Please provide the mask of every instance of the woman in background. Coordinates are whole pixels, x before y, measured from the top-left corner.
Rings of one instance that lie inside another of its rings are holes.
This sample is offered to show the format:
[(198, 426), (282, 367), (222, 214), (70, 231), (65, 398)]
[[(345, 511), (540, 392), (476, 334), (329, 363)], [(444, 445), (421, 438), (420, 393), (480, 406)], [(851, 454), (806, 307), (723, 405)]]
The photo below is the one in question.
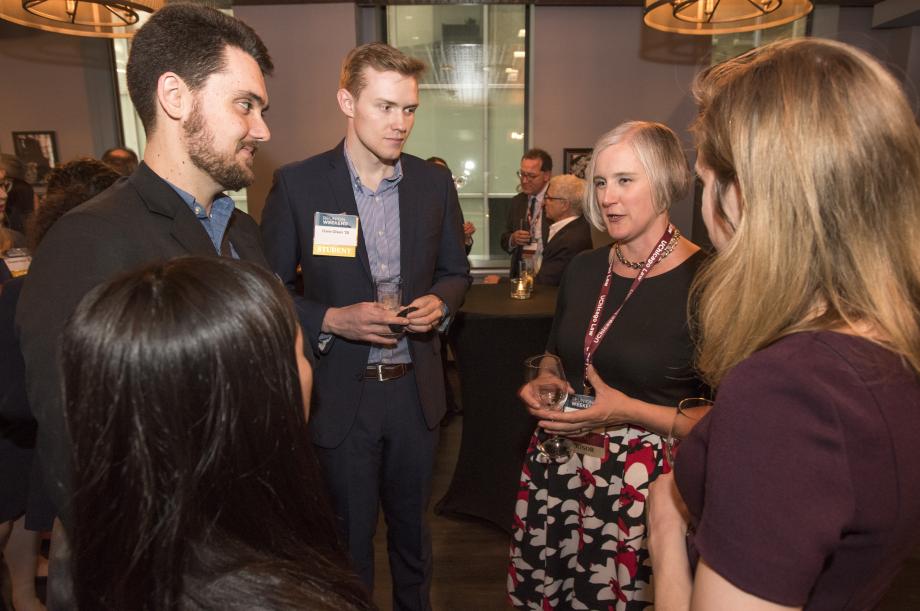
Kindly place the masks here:
[[(687, 194), (692, 180), (680, 142), (668, 127), (654, 122), (628, 122), (603, 135), (595, 146), (588, 172), (589, 192), (585, 210), (594, 227), (608, 231), (615, 244), (576, 255), (563, 274), (547, 350), (560, 356), (568, 381), (577, 393), (591, 392), (596, 396), (592, 408), (566, 413), (542, 409), (531, 384), (522, 388), (521, 397), (546, 433), (577, 434), (589, 452), (576, 453), (565, 465), (547, 464), (537, 449), (538, 430), (524, 459), (511, 545), (508, 591), (511, 604), (523, 609), (643, 609), (653, 604), (652, 573), (646, 543), (644, 512), (647, 485), (665, 470), (661, 449), (678, 404), (682, 399), (706, 392), (690, 365), (694, 349), (687, 322), (687, 305), (690, 286), (705, 256), (670, 223), (668, 208)], [(584, 350), (588, 334), (595, 349), (589, 357)], [(596, 316), (599, 322), (591, 335), (591, 320)]]
[[(13, 606), (20, 611), (44, 609), (35, 591), (35, 576), (39, 550), (39, 531), (51, 531), (55, 510), (44, 491), (38, 464), (34, 464), (36, 425), (27, 400), (25, 386), (25, 367), (14, 327), (14, 315), (25, 276), (6, 280), (0, 287), (0, 417), (0, 547), (11, 576)], [(34, 249), (54, 223), (69, 210), (86, 201), (107, 188), (118, 179), (118, 174), (100, 161), (89, 159), (77, 159), (51, 170), (44, 204), (30, 217), (28, 243)], [(0, 201), (5, 188), (0, 183)]]
[[(770, 44), (707, 70), (698, 79), (695, 91), (701, 113), (694, 126), (698, 147), (697, 171), (703, 183), (703, 217), (719, 253), (694, 288), (699, 299), (700, 371), (718, 391), (714, 407), (681, 445), (675, 475), (661, 478), (653, 490), (649, 523), (658, 609), (874, 609), (905, 558), (920, 541), (920, 458), (916, 441), (920, 415), (920, 132), (899, 83), (867, 54), (844, 44), (817, 39), (799, 39)], [(683, 499), (689, 512), (689, 525), (680, 509)]]
[(62, 355), (66, 417), (74, 448), (73, 549), (75, 598), (80, 609), (146, 610), (183, 609), (369, 609), (367, 596), (347, 566), (306, 428), (313, 371), (304, 356), (303, 338), (288, 293), (273, 275), (257, 266), (229, 259), (192, 257), (154, 264), (98, 287), (84, 298), (64, 332)]

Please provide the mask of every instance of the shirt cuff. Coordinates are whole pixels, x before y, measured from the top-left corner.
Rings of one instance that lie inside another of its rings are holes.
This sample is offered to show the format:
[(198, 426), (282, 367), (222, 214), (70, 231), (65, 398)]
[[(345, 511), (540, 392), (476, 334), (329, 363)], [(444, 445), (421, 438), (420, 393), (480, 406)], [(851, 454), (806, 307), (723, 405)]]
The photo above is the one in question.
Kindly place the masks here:
[(332, 333), (319, 332), (317, 342), (318, 349), (320, 354), (326, 354), (330, 348), (335, 337)]

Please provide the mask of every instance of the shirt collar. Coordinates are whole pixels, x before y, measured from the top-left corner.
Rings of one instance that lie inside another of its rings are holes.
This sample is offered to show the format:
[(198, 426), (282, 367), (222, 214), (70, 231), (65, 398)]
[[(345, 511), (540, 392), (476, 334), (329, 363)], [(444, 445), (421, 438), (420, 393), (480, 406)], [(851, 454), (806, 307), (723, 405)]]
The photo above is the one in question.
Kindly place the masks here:
[[(394, 172), (392, 176), (383, 179), (382, 183), (388, 183), (385, 185), (378, 185), (378, 192), (397, 185), (402, 179), (402, 175), (401, 156), (394, 167)], [(357, 189), (362, 190), (365, 188), (361, 181), (352, 161), (348, 151), (347, 140), (344, 144), (344, 154), (349, 172), (353, 185)]]
[[(193, 195), (167, 180), (163, 179), (182, 199), (195, 215), (198, 219), (209, 218), (206, 207), (198, 202)], [(235, 207), (232, 198), (225, 194), (221, 193), (211, 204), (212, 214), (216, 211), (227, 212), (231, 212)]]

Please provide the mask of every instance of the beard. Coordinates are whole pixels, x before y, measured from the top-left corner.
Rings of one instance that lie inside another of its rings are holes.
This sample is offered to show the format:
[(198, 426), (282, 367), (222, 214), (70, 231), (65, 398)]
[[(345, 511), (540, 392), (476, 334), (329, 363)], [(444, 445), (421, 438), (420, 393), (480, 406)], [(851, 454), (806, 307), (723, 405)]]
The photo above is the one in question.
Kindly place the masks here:
[(214, 145), (214, 134), (208, 127), (198, 104), (196, 103), (188, 120), (183, 125), (183, 130), (190, 159), (195, 166), (207, 174), (224, 189), (236, 191), (249, 186), (254, 180), (254, 173), (250, 167), (236, 159), (235, 154), (244, 146), (251, 146), (254, 154), (258, 146), (256, 142), (240, 142), (233, 153), (223, 153), (217, 150)]

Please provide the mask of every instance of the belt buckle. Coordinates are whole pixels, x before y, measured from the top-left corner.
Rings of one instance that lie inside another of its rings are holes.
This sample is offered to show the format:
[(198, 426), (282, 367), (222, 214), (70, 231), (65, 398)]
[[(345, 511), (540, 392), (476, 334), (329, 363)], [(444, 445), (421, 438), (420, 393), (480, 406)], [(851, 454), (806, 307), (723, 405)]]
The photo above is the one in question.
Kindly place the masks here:
[(382, 382), (386, 381), (384, 378), (384, 365), (382, 364), (378, 364), (376, 365), (377, 373), (377, 380), (378, 382)]

